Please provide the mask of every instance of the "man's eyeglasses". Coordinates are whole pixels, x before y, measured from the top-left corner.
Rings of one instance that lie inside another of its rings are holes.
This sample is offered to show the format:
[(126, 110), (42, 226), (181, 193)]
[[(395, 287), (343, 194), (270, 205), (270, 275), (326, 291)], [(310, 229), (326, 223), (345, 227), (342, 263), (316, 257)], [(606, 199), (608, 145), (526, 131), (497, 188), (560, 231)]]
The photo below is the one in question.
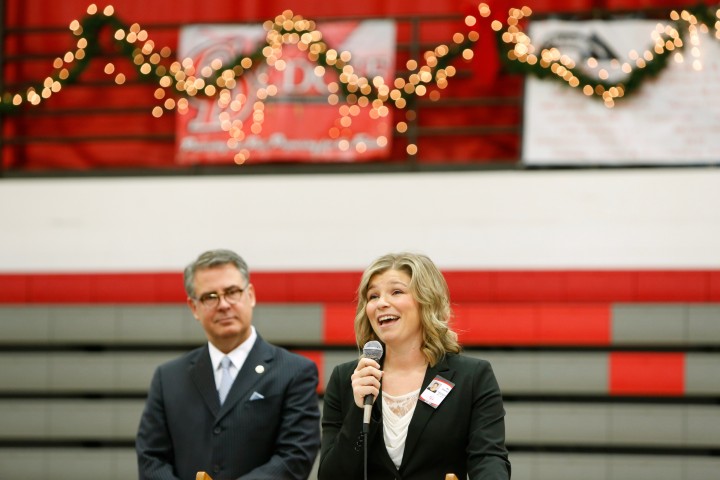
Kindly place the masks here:
[(212, 292), (204, 294), (197, 299), (205, 308), (216, 308), (220, 303), (220, 299), (223, 298), (230, 304), (235, 304), (240, 301), (245, 290), (238, 287), (232, 287), (221, 293)]

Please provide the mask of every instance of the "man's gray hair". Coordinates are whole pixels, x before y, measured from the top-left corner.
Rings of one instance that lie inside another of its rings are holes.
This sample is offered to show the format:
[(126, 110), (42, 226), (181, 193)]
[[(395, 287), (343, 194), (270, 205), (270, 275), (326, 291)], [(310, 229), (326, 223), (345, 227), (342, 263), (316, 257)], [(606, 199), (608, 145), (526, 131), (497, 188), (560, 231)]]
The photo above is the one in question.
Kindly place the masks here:
[(209, 250), (199, 255), (198, 258), (187, 266), (184, 271), (184, 284), (187, 295), (191, 298), (195, 298), (194, 278), (196, 271), (231, 264), (235, 266), (240, 272), (246, 282), (250, 280), (248, 267), (244, 259), (231, 250), (223, 249)]

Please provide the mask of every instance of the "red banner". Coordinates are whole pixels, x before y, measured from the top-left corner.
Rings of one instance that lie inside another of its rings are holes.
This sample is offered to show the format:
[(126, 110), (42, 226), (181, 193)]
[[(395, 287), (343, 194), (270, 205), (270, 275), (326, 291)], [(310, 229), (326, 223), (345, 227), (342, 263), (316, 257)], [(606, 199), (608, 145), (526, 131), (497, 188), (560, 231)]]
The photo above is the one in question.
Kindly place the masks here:
[[(385, 157), (389, 153), (392, 134), (392, 124), (389, 112), (379, 115), (372, 105), (361, 106), (347, 102), (340, 96), (336, 104), (330, 104), (329, 95), (341, 92), (335, 89), (339, 79), (336, 71), (329, 68), (322, 70), (295, 44), (288, 43), (268, 61), (268, 54), (235, 79), (236, 83), (223, 102), (220, 96), (191, 98), (187, 113), (177, 116), (177, 162), (183, 164), (232, 163), (238, 154), (254, 163), (280, 161), (318, 162), (327, 161), (365, 161)], [(388, 85), (393, 81), (395, 61), (395, 22), (385, 20), (327, 23), (318, 27), (324, 42), (339, 55), (348, 51), (353, 73), (371, 81), (379, 75)], [(192, 59), (197, 79), (205, 67), (217, 66), (219, 61), (226, 65), (240, 56), (250, 55), (267, 45), (265, 29), (261, 26), (204, 25), (186, 27), (181, 32), (178, 57)]]

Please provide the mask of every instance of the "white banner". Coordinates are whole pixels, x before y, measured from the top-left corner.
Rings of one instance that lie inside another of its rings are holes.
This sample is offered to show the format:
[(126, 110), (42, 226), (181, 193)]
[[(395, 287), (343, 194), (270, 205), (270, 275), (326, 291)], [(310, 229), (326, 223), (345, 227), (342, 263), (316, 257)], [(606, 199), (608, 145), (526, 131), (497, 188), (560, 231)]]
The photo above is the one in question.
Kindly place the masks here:
[[(559, 165), (578, 166), (608, 165), (695, 165), (720, 163), (720, 43), (710, 35), (701, 33), (698, 48), (701, 70), (694, 69), (691, 51), (695, 46), (685, 38), (684, 61), (678, 64), (673, 54), (666, 68), (655, 79), (648, 79), (632, 95), (618, 100), (613, 108), (607, 108), (600, 99), (586, 97), (579, 88), (571, 88), (556, 81), (528, 78), (526, 85), (523, 142), (523, 162), (528, 165), (547, 166)], [(579, 22), (548, 20), (532, 22), (529, 31), (533, 44), (539, 46), (553, 44), (586, 69), (588, 57), (595, 56), (599, 64), (595, 71), (605, 67), (615, 81), (624, 77), (618, 66), (625, 62), (635, 65), (627, 56), (633, 49), (641, 55), (654, 44), (650, 36), (658, 21), (642, 20), (595, 21)]]

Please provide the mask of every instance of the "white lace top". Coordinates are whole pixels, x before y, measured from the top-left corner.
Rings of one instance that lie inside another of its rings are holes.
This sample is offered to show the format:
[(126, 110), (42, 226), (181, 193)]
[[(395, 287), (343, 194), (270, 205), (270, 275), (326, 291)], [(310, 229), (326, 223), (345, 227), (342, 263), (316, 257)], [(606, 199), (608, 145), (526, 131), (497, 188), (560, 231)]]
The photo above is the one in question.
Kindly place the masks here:
[(410, 421), (412, 417), (419, 397), (420, 389), (401, 396), (393, 396), (383, 392), (382, 395), (382, 401), (383, 431), (385, 444), (389, 455), (396, 467), (399, 468), (402, 462), (407, 433)]

